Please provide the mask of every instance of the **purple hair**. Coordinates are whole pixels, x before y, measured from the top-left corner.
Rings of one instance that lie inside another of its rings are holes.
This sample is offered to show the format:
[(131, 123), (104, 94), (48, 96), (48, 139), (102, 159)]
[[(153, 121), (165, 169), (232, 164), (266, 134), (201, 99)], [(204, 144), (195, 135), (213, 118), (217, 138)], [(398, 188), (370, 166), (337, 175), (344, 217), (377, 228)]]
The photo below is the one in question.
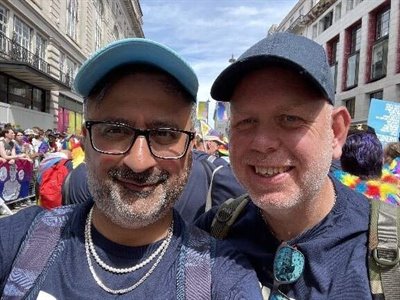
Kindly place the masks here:
[(377, 136), (369, 133), (361, 132), (363, 133), (355, 133), (348, 136), (345, 144), (342, 149), (342, 155), (340, 159), (341, 163), (342, 169), (347, 172), (360, 177), (363, 180), (380, 178), (382, 173), (383, 159), (383, 147)]

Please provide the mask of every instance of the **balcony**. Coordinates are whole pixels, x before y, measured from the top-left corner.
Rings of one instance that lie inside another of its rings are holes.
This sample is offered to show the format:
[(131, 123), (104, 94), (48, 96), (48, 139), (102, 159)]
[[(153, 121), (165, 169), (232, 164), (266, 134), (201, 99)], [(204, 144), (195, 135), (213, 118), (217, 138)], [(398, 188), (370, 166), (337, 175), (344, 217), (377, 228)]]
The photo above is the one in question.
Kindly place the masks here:
[(306, 14), (305, 19), (305, 25), (307, 25), (311, 23), (320, 16), (330, 7), (337, 1), (335, 0), (321, 0), (313, 6), (310, 11)]
[(31, 52), (27, 49), (23, 47), (16, 41), (7, 37), (7, 36), (0, 32), (0, 66), (2, 72), (43, 89), (48, 90), (70, 90), (72, 85), (71, 80), (65, 81), (66, 75), (43, 59), (39, 57), (39, 55)]
[(287, 30), (287, 31), (292, 33), (296, 33), (301, 29), (305, 27), (306, 19), (304, 15), (299, 15), (299, 17), (292, 22)]

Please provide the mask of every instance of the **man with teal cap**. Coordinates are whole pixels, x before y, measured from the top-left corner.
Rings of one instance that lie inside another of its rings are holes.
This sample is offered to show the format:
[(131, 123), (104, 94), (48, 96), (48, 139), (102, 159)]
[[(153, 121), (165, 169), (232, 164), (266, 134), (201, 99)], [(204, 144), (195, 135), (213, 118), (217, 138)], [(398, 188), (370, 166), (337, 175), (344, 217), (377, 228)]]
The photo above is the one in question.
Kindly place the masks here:
[(195, 133), (193, 129), (198, 82), (194, 71), (177, 53), (162, 45), (146, 39), (126, 39), (114, 42), (97, 52), (84, 63), (75, 79), (75, 90), (84, 97), (84, 122), (83, 131), (89, 187), (92, 198), (77, 206), (68, 206), (49, 211), (34, 207), (0, 220), (0, 246), (2, 253), (0, 260), (0, 285), (4, 299), (52, 297), (52, 299), (173, 299), (261, 299), (257, 278), (246, 260), (223, 243), (210, 238), (205, 232), (187, 225), (173, 208), (186, 183), (191, 166), (191, 150)]

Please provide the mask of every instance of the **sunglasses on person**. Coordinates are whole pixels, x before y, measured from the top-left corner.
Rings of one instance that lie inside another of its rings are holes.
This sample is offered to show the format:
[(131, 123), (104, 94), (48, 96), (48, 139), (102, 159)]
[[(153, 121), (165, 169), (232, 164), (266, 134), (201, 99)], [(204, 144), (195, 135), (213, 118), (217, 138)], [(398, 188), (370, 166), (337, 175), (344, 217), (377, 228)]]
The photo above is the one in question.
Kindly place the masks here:
[(286, 243), (282, 243), (278, 248), (275, 255), (273, 266), (274, 281), (272, 290), (269, 296), (269, 300), (286, 300), (290, 298), (280, 291), (279, 287), (284, 284), (291, 284), (297, 281), (301, 276), (304, 270), (305, 260), (304, 255), (296, 248), (291, 246)]

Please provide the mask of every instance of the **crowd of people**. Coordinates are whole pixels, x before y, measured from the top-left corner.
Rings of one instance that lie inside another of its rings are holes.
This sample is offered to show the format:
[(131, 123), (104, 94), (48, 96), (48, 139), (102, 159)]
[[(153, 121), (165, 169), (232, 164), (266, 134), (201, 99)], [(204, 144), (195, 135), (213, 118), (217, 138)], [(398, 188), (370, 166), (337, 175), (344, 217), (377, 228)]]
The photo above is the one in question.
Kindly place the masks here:
[(28, 160), (34, 163), (36, 168), (37, 168), (40, 162), (45, 156), (46, 154), (60, 152), (67, 149), (66, 144), (70, 136), (66, 132), (61, 133), (51, 129), (44, 130), (38, 127), (29, 128), (25, 130), (13, 127), (9, 122), (2, 127), (0, 137), (0, 162), (6, 162), (13, 164), (15, 160), (22, 159)]
[[(254, 44), (216, 78), (210, 92), (215, 100), (230, 102), (231, 116), (229, 132), (229, 162), (223, 158), (228, 142), (217, 135), (198, 136), (193, 128), (198, 82), (196, 74), (181, 56), (164, 45), (145, 39), (128, 39), (116, 41), (92, 55), (79, 70), (75, 80), (75, 90), (84, 97), (85, 122), (82, 128), (85, 175), (70, 176), (67, 204), (47, 210), (35, 205), (0, 221), (0, 289), (5, 299), (46, 296), (61, 299), (121, 298), (186, 299), (400, 299), (399, 283), (387, 282), (400, 279), (398, 219), (400, 143), (392, 143), (383, 147), (373, 130), (349, 131), (352, 119), (344, 106), (335, 107), (334, 83), (324, 49), (312, 40), (287, 33), (276, 33)], [(72, 193), (80, 183), (87, 191), (81, 201), (72, 201)], [(374, 229), (371, 224), (384, 218), (384, 240), (380, 235), (382, 228)], [(5, 135), (3, 148), (16, 138), (9, 130)], [(35, 158), (30, 155), (18, 157), (9, 151), (8, 160)], [(39, 165), (39, 169), (47, 162), (45, 157)], [(62, 141), (54, 140), (48, 144), (56, 145)]]

